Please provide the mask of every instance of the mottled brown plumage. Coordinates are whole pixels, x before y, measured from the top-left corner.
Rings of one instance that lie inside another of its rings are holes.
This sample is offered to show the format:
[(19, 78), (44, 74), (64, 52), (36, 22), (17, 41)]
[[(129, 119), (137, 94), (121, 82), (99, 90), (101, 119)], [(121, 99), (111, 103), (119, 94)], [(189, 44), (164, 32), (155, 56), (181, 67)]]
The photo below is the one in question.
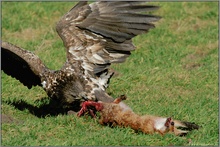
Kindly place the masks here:
[(71, 10), (64, 15), (57, 24), (56, 29), (63, 42), (66, 49), (67, 57), (66, 62), (61, 69), (56, 71), (48, 69), (37, 56), (31, 52), (6, 42), (2, 42), (1, 46), (2, 60), (2, 70), (7, 74), (17, 79), (22, 83), (29, 88), (36, 85), (41, 86), (41, 85), (48, 95), (50, 97), (61, 101), (63, 105), (71, 105), (75, 102), (87, 99), (95, 101), (99, 100), (107, 102), (113, 101), (113, 98), (104, 91), (108, 87), (109, 80), (114, 73), (109, 70), (109, 66), (113, 63), (117, 63), (124, 62), (125, 60), (135, 48), (131, 39), (139, 34), (148, 32), (155, 25), (151, 22), (158, 21), (161, 17), (142, 13), (145, 12), (157, 9), (159, 7), (147, 5), (141, 2), (106, 2), (102, 1), (89, 4), (86, 2), (80, 2), (74, 6)]

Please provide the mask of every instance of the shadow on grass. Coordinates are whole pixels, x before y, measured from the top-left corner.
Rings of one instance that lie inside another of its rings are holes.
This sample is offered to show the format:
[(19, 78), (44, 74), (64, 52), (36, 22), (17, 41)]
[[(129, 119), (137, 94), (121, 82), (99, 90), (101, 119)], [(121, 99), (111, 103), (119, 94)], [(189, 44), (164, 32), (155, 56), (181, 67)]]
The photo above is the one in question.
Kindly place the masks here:
[[(40, 118), (44, 118), (47, 116), (56, 116), (60, 114), (62, 114), (64, 115), (68, 113), (68, 111), (72, 111), (77, 112), (80, 110), (80, 106), (79, 102), (71, 106), (65, 107), (61, 105), (61, 102), (47, 98), (43, 98), (34, 102), (39, 103), (41, 104), (38, 106), (37, 106), (30, 104), (23, 100), (12, 100), (2, 101), (2, 102), (13, 106), (17, 109), (23, 111), (27, 109), (32, 114)], [(50, 101), (46, 103), (45, 104), (45, 100)]]

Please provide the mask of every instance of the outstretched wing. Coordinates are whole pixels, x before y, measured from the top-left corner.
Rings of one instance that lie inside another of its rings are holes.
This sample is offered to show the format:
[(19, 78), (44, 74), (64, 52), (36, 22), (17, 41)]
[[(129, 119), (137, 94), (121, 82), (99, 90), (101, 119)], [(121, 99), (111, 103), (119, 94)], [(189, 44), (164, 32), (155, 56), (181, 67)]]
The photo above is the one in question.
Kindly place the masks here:
[(155, 27), (155, 25), (151, 23), (160, 19), (160, 17), (152, 15), (142, 13), (140, 12), (144, 12), (154, 10), (158, 8), (157, 6), (153, 6), (142, 4), (142, 2), (111, 2), (102, 1), (88, 4), (86, 2), (80, 2), (67, 13), (61, 19), (58, 23), (56, 28), (59, 35), (62, 39), (67, 50), (67, 56), (68, 62), (76, 63), (77, 60), (81, 65), (84, 70), (85, 76), (92, 77), (100, 77), (103, 73), (107, 71), (111, 63), (117, 63), (124, 62), (126, 58), (130, 55), (130, 51), (134, 50), (135, 48), (131, 40), (134, 37), (142, 33), (148, 32), (148, 30)]
[(30, 89), (33, 86), (41, 85), (41, 80), (40, 78), (42, 73), (47, 69), (40, 59), (35, 55), (29, 51), (25, 50), (7, 42), (2, 42), (1, 47), (1, 69), (7, 74), (17, 79), (18, 80)]

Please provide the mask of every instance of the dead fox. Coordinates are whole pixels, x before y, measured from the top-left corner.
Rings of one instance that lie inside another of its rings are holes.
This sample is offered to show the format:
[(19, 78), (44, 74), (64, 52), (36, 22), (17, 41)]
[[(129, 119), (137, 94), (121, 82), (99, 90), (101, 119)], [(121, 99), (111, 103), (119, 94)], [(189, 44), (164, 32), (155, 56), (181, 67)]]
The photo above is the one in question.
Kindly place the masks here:
[(113, 103), (98, 102), (90, 101), (86, 101), (82, 103), (82, 107), (78, 114), (76, 115), (80, 116), (87, 112), (94, 117), (96, 117), (95, 115), (95, 111), (99, 111), (100, 112), (100, 116), (99, 123), (103, 125), (109, 125), (116, 126), (129, 127), (137, 131), (141, 131), (144, 133), (149, 134), (156, 133), (156, 132), (162, 135), (166, 133), (173, 133), (176, 135), (181, 135), (179, 136), (186, 135), (189, 131), (200, 128), (199, 127), (199, 126), (194, 123), (186, 122), (182, 121), (174, 120), (170, 117), (167, 118), (149, 115), (145, 115), (141, 116), (133, 112), (131, 108), (121, 101), (126, 99), (125, 95), (120, 96), (120, 97), (115, 99)]

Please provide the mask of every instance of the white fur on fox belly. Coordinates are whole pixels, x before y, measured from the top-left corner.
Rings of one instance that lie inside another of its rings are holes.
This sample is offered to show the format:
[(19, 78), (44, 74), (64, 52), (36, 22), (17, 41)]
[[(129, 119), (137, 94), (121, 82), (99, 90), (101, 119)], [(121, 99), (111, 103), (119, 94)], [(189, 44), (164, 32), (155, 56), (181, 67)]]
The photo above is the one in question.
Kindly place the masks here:
[(167, 118), (158, 118), (154, 120), (156, 121), (155, 122), (154, 127), (155, 129), (165, 131), (166, 127), (165, 128), (165, 124), (167, 120)]

